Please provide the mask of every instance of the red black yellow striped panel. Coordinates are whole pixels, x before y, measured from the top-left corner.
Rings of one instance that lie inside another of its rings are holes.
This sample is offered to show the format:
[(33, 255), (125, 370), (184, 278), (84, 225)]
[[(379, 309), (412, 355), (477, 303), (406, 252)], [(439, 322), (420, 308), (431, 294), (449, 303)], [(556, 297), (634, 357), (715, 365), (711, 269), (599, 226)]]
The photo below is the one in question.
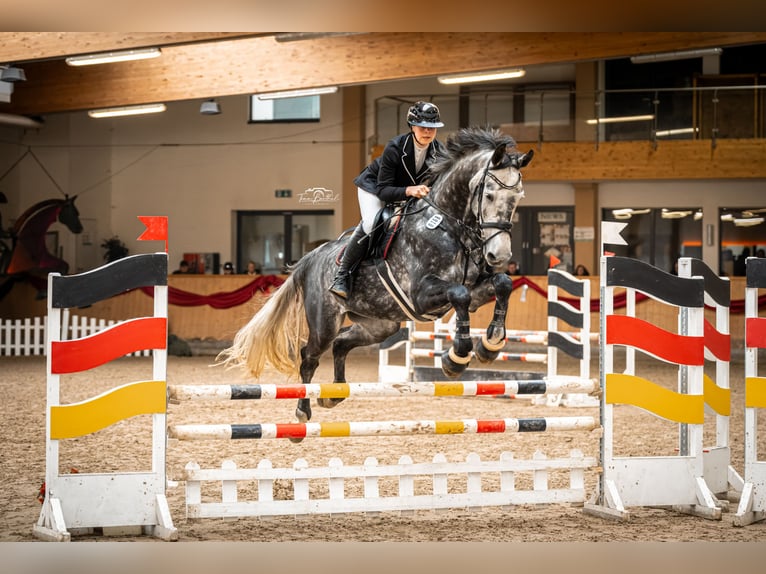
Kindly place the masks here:
[(745, 331), (746, 347), (753, 348), (766, 348), (766, 317), (747, 317), (745, 325)]
[(166, 381), (144, 381), (131, 383), (113, 389), (98, 396), (76, 404), (52, 406), (50, 410), (50, 439), (55, 440), (72, 438), (89, 434), (110, 426), (118, 421), (142, 414), (161, 414), (166, 412)]
[(605, 402), (609, 404), (627, 404), (636, 406), (665, 419), (680, 423), (693, 424), (704, 424), (704, 395), (690, 395), (672, 391), (640, 377), (626, 374), (608, 373), (606, 377)]
[(163, 317), (147, 317), (134, 319), (117, 324), (91, 336), (68, 341), (53, 341), (51, 347), (51, 373), (58, 374), (80, 372), (99, 366), (117, 358), (136, 351), (148, 349), (165, 349), (167, 345), (167, 320)]
[(704, 364), (704, 337), (694, 337), (674, 334), (641, 319), (622, 315), (607, 315), (606, 320), (606, 344), (619, 344), (631, 346), (649, 353), (664, 360), (677, 364), (698, 366)]
[(136, 255), (117, 260), (94, 270), (75, 275), (65, 276), (51, 276), (52, 284), (52, 295), (50, 303), (53, 308), (69, 308), (86, 306), (137, 287), (167, 285), (168, 266), (166, 253), (153, 253)]

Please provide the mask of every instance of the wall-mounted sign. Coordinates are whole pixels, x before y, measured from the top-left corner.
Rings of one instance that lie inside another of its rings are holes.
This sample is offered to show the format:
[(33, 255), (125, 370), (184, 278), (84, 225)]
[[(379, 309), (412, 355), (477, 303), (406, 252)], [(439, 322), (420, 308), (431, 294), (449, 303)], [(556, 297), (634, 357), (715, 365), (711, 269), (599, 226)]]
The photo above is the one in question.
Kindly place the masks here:
[(580, 227), (574, 226), (574, 241), (593, 241), (595, 238), (595, 231), (593, 226), (588, 226)]

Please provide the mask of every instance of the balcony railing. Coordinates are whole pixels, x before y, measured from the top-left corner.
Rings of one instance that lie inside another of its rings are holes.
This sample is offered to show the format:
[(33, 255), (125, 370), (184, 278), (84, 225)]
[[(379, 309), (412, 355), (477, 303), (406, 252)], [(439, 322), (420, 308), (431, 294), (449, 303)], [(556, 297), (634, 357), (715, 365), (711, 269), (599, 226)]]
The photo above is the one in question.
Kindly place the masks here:
[[(601, 90), (593, 92), (576, 90), (570, 85), (498, 87), (467, 91), (457, 94), (434, 94), (428, 99), (440, 107), (442, 119), (446, 125), (443, 131), (449, 132), (460, 126), (498, 126), (521, 142), (590, 142), (643, 141), (687, 140), (698, 139), (710, 140), (714, 148), (718, 139), (746, 139), (766, 137), (766, 75), (701, 77), (694, 78), (694, 86), (678, 88)], [(428, 97), (422, 94), (417, 96), (383, 96), (376, 101), (376, 144), (383, 145), (393, 136), (407, 130), (405, 120), (407, 108), (416, 100)]]

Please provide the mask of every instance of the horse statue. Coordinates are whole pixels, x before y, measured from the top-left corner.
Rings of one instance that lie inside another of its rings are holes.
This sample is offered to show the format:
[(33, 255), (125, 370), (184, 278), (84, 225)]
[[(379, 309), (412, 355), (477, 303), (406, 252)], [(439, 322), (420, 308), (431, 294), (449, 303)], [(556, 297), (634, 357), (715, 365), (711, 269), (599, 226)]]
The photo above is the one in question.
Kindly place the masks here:
[(30, 280), (42, 289), (44, 278), (51, 272), (68, 273), (69, 264), (48, 251), (45, 239), (48, 228), (57, 220), (63, 224), (74, 234), (82, 233), (83, 228), (75, 202), (76, 196), (63, 198), (50, 199), (34, 204), (23, 213), (10, 230), (11, 248), (5, 251), (0, 259), (0, 300), (9, 291), (15, 282), (23, 280)]
[[(349, 299), (343, 300), (329, 292), (339, 256), (348, 238), (343, 236), (320, 246), (304, 255), (291, 269), (288, 279), (272, 294), (262, 308), (236, 333), (231, 346), (218, 354), (217, 363), (227, 368), (243, 367), (257, 379), (267, 364), (287, 375), (300, 375), (302, 384), (310, 384), (322, 354), (332, 346), (335, 382), (345, 382), (345, 360), (353, 348), (379, 343), (399, 331), (402, 320), (432, 321), (455, 309), (457, 330), (452, 346), (442, 355), (442, 371), (452, 379), (467, 369), (473, 355), (469, 313), (495, 298), (493, 318), (473, 353), (482, 362), (492, 362), (504, 345), (506, 312), (513, 281), (503, 272), (511, 258), (511, 231), (513, 214), (524, 194), (520, 170), (530, 162), (534, 152), (520, 153), (511, 137), (493, 129), (463, 128), (447, 139), (445, 155), (432, 165), (431, 191), (425, 198), (408, 200), (393, 220), (398, 228), (396, 235), (386, 239), (387, 251), (372, 264), (368, 261), (357, 269)], [(307, 422), (312, 417), (310, 399), (299, 399), (295, 414), (299, 422)], [(343, 398), (317, 399), (318, 406), (332, 408)], [(343, 327), (346, 317), (352, 325)]]

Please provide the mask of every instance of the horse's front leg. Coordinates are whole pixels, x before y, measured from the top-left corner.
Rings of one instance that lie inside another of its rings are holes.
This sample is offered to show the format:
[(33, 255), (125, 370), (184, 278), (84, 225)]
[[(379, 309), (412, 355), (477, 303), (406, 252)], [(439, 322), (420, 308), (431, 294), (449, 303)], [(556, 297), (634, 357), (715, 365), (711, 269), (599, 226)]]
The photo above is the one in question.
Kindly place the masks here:
[(427, 314), (443, 308), (448, 304), (455, 310), (456, 318), (456, 330), (452, 345), (442, 356), (442, 370), (449, 378), (454, 378), (460, 375), (468, 366), (472, 357), (472, 344), (470, 330), (469, 308), (471, 301), (471, 294), (468, 288), (461, 284), (449, 283), (433, 276), (429, 276), (420, 281), (420, 286), (414, 301), (416, 310), (422, 314)]
[(493, 317), (487, 328), (486, 333), (475, 345), (475, 355), (481, 363), (488, 363), (494, 361), (505, 344), (505, 322), (509, 299), (513, 284), (511, 278), (504, 273), (493, 274), (492, 281), (495, 294), (495, 303)]

